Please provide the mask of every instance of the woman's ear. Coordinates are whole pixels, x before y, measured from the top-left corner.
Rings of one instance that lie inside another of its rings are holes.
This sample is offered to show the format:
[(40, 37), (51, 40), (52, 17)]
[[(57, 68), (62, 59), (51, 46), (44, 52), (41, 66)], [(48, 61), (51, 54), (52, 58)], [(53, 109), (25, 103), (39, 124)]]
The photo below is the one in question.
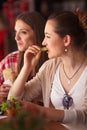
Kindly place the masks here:
[(71, 43), (71, 36), (70, 35), (66, 35), (64, 38), (64, 46), (66, 47), (70, 45)]

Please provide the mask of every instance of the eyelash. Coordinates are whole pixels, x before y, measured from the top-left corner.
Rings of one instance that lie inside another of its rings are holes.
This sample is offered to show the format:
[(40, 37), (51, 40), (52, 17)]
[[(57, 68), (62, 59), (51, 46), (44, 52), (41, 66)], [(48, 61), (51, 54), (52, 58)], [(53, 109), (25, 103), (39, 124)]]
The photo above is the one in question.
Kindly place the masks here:
[(46, 38), (50, 38), (50, 36), (45, 36)]
[[(25, 31), (22, 31), (18, 33), (22, 34), (27, 34), (27, 32)], [(16, 35), (17, 31), (14, 31), (14, 35)]]
[(21, 33), (26, 34), (27, 32), (26, 31), (22, 31)]

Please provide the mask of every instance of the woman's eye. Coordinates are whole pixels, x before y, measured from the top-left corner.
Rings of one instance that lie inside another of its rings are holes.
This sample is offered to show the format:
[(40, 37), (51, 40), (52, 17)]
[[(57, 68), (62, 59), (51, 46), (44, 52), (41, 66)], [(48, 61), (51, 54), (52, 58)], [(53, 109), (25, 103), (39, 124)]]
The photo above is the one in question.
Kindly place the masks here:
[(44, 37), (49, 38), (51, 37), (47, 35), (47, 36)]
[(27, 32), (25, 31), (23, 31), (20, 33), (27, 34)]

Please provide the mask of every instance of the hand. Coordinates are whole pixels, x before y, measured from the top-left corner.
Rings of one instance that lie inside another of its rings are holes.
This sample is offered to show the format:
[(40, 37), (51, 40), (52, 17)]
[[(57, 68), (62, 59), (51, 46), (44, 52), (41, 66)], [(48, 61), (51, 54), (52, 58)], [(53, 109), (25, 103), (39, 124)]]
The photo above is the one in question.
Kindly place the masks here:
[(28, 67), (29, 68), (30, 66), (31, 69), (35, 68), (35, 67), (37, 64), (39, 60), (41, 54), (41, 50), (40, 47), (39, 47), (35, 45), (31, 45), (33, 46), (29, 46), (29, 48), (25, 51), (24, 58), (24, 65)]
[(7, 98), (8, 94), (9, 91), (11, 86), (6, 84), (4, 84), (0, 86), (0, 97), (5, 98)]
[(20, 107), (21, 105), (20, 110), (20, 111), (24, 111), (32, 113), (36, 113), (36, 115), (39, 111), (39, 106), (33, 103), (24, 101), (20, 101), (20, 105), (21, 103)]

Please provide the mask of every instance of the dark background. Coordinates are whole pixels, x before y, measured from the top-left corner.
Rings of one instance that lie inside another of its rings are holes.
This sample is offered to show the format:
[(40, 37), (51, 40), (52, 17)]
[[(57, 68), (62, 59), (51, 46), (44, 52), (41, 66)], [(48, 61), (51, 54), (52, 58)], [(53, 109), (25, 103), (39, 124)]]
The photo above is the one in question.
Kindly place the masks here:
[[(50, 13), (55, 10), (60, 10), (58, 11), (62, 10), (60, 11), (65, 10), (73, 10), (77, 8), (81, 8), (79, 9), (87, 11), (87, 0), (30, 0), (32, 1), (33, 1), (34, 7), (34, 9), (31, 7), (33, 11), (34, 10), (35, 10), (39, 12), (46, 18), (48, 17), (49, 13)], [(11, 42), (9, 42), (10, 52), (16, 50), (17, 48), (15, 43), (14, 36)], [(11, 0), (0, 0), (0, 14), (1, 12), (3, 16), (3, 10), (2, 12), (3, 8), (3, 5), (9, 1), (13, 1)], [(12, 6), (12, 10), (9, 11), (8, 9), (8, 11), (9, 13), (13, 11), (14, 11), (15, 17), (16, 17), (17, 14), (21, 12), (17, 12), (19, 11), (19, 8), (15, 6), (14, 9)], [(29, 1), (29, 0), (13, 0), (14, 3), (18, 2), (22, 2)], [(12, 32), (12, 36), (13, 34), (13, 32), (14, 28), (10, 28)], [(9, 25), (11, 25), (11, 22), (10, 24), (8, 20)], [(14, 19), (14, 24), (15, 22), (15, 18)], [(10, 16), (7, 17), (10, 18)], [(31, 6), (30, 4), (28, 5)], [(12, 44), (13, 41), (13, 46)]]

